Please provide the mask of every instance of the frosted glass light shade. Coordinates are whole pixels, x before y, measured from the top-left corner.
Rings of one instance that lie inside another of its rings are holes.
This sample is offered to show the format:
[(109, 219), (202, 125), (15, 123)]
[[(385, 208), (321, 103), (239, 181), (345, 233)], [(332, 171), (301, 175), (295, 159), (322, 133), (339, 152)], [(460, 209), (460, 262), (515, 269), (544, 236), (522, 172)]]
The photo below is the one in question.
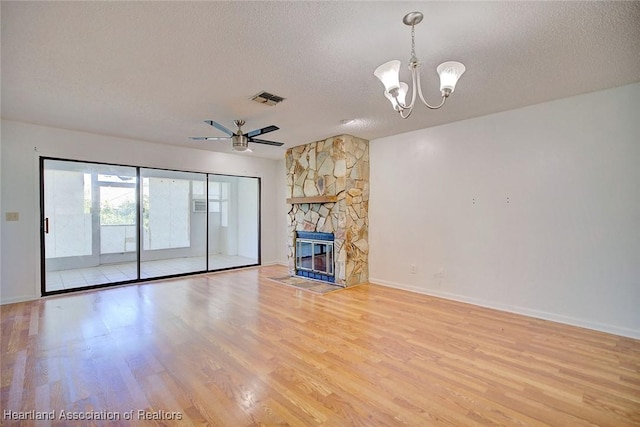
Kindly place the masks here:
[(408, 91), (408, 85), (403, 82), (399, 82), (399, 88), (397, 97), (398, 103), (396, 100), (389, 92), (385, 91), (384, 94), (387, 99), (392, 103), (393, 108), (397, 111), (399, 110), (398, 102), (404, 106), (406, 106), (406, 95)]
[(399, 71), (401, 62), (398, 60), (392, 60), (381, 65), (374, 70), (374, 75), (382, 82), (385, 87), (385, 92), (389, 92), (400, 87), (399, 80)]
[(454, 91), (456, 84), (458, 80), (465, 71), (466, 67), (462, 63), (453, 61), (449, 61), (441, 64), (437, 68), (437, 72), (440, 77), (440, 91), (448, 95)]
[(232, 150), (235, 151), (247, 151), (249, 150), (248, 143), (248, 139), (246, 136), (242, 135), (233, 135), (232, 140)]

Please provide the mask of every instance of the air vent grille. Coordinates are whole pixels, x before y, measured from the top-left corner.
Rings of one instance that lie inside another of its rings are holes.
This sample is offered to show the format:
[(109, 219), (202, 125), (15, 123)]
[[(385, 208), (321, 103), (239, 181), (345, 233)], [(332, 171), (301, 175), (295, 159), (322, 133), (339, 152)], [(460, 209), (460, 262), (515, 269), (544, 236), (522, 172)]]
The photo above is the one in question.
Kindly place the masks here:
[(283, 101), (285, 98), (263, 91), (264, 92), (259, 93), (253, 97), (251, 99), (259, 103), (261, 103), (272, 106), (277, 104)]

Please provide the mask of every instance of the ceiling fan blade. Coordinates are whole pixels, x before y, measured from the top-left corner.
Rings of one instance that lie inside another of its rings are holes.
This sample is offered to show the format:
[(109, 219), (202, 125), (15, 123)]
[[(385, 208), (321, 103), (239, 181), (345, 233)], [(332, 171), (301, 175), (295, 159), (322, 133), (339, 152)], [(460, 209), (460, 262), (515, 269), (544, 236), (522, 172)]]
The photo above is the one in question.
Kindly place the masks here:
[(271, 125), (266, 127), (248, 132), (246, 135), (249, 138), (260, 135), (277, 130), (280, 128), (274, 125)]
[(276, 146), (280, 146), (284, 145), (284, 143), (265, 140), (260, 139), (248, 138), (249, 142), (264, 144)]
[(207, 120), (204, 122), (220, 130), (230, 136), (232, 136), (235, 134), (234, 133), (222, 125), (214, 121), (210, 120)]
[(189, 139), (194, 140), (228, 140), (231, 138), (227, 137), (189, 137)]

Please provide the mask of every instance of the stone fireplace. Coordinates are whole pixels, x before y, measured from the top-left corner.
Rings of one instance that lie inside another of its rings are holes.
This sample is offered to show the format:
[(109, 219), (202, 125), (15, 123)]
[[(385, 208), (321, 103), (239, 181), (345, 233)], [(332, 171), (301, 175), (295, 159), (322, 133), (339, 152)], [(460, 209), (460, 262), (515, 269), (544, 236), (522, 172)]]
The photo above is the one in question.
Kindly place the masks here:
[[(369, 145), (367, 140), (348, 135), (341, 135), (324, 140), (288, 149), (286, 155), (287, 181), (287, 201), (290, 205), (288, 216), (288, 250), (289, 271), (291, 275), (301, 275), (331, 282), (343, 287), (368, 282), (368, 212), (369, 190)], [(333, 243), (330, 249), (317, 242), (318, 248), (297, 244), (298, 234), (305, 236), (303, 232), (313, 232), (333, 235)], [(315, 277), (304, 272), (320, 269), (312, 267), (310, 250), (316, 250), (320, 256), (316, 262), (324, 268), (329, 259), (333, 258), (333, 276)], [(305, 267), (297, 268), (302, 262)]]

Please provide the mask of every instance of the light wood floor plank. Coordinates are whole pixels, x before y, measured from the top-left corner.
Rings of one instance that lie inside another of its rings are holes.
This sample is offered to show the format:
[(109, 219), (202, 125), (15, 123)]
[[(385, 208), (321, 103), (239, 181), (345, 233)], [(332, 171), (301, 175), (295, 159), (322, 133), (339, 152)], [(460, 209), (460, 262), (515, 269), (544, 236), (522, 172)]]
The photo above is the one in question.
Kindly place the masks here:
[[(117, 426), (144, 425), (279, 426), (412, 426), (452, 425), (555, 426), (640, 426), (640, 341), (370, 284), (321, 295), (286, 287), (267, 278), (286, 275), (285, 267), (271, 266), (79, 293), (0, 307), (1, 369), (0, 394), (2, 410), (98, 413), (105, 410), (121, 415), (134, 410), (134, 421), (87, 421), (76, 425)], [(15, 421), (3, 418), (1, 425), (74, 426), (65, 420)], [(139, 420), (136, 414), (179, 414), (179, 420)]]

